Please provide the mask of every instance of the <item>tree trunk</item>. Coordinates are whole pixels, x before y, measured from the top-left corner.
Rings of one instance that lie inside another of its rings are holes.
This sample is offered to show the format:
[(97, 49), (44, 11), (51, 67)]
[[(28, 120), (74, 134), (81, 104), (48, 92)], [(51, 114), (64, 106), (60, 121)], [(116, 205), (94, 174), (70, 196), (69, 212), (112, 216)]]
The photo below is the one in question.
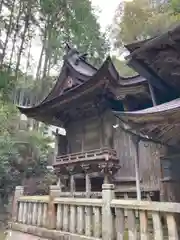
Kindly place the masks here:
[(49, 77), (50, 76), (51, 64), (51, 55), (49, 58), (48, 65), (47, 76)]
[(44, 28), (43, 44), (42, 47), (40, 56), (37, 69), (36, 74), (36, 80), (37, 80), (39, 79), (41, 74), (40, 74), (43, 58), (43, 54), (46, 48), (47, 40), (48, 29), (49, 15), (48, 18)]
[(19, 11), (16, 22), (16, 26), (14, 32), (15, 30), (13, 38), (13, 43), (10, 56), (9, 65), (8, 71), (9, 73), (11, 68), (13, 56), (14, 52), (17, 39), (17, 37), (19, 29), (19, 24), (22, 11), (21, 12), (22, 8), (21, 10), (22, 6), (22, 1), (20, 1)]
[(0, 5), (0, 14), (1, 16), (2, 9), (4, 2), (4, 0), (1, 0)]
[(43, 71), (43, 77), (44, 79), (47, 75), (48, 64), (50, 52), (50, 44), (51, 38), (52, 26), (50, 18), (50, 14), (48, 17), (47, 23), (47, 27), (46, 31), (47, 31), (46, 35), (47, 35), (45, 39), (45, 57)]
[(22, 34), (21, 43), (18, 56), (17, 59), (17, 63), (16, 65), (15, 76), (17, 80), (19, 68), (22, 54), (23, 52), (24, 45), (27, 31), (29, 27), (30, 16), (31, 10), (31, 3), (29, 0), (27, 8), (27, 13), (25, 15), (25, 20), (24, 29)]
[(40, 77), (40, 72), (42, 63), (43, 55), (45, 47), (45, 43), (43, 43), (40, 56), (37, 69), (36, 74), (36, 79), (37, 81)]
[(27, 80), (28, 76), (28, 71), (30, 64), (31, 51), (32, 43), (32, 37), (30, 37), (29, 47), (27, 59), (26, 68), (26, 73), (25, 82)]
[(11, 12), (10, 16), (9, 23), (8, 27), (5, 41), (4, 45), (3, 50), (1, 61), (1, 65), (3, 64), (4, 58), (6, 54), (6, 50), (8, 43), (12, 28), (12, 23), (14, 12), (15, 4), (16, 0), (13, 0), (12, 9), (11, 7)]
[(18, 54), (16, 67), (15, 74), (16, 80), (18, 76), (18, 74), (19, 68), (22, 54), (25, 41), (25, 38), (28, 27), (28, 20), (25, 21), (24, 30), (22, 35), (21, 46), (20, 44), (19, 54)]

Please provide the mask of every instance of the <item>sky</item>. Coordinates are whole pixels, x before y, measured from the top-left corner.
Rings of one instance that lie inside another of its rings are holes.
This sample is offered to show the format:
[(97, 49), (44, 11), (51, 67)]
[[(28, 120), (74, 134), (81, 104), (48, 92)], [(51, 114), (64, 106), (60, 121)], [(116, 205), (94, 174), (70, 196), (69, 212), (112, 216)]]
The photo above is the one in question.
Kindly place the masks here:
[(99, 17), (99, 22), (103, 31), (109, 24), (111, 24), (114, 16), (115, 11), (119, 3), (120, 5), (121, 1), (122, 0), (91, 0), (93, 6), (98, 8), (100, 10)]
[[(107, 29), (105, 28), (112, 23), (115, 13), (116, 10), (119, 4), (125, 2), (130, 2), (134, 0), (91, 0), (93, 6), (99, 10), (99, 15), (98, 13), (99, 21), (100, 25), (103, 32)], [(121, 60), (124, 60), (124, 58), (128, 53), (129, 52), (125, 52), (118, 56), (118, 58)]]

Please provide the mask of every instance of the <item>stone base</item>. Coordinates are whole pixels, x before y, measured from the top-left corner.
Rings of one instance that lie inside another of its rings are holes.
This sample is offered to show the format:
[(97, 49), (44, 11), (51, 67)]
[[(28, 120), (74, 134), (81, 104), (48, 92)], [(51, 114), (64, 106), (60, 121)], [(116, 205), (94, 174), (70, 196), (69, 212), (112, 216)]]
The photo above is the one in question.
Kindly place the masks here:
[(13, 231), (9, 230), (5, 239), (6, 240), (49, 240), (46, 238), (40, 238), (40, 237), (28, 234), (17, 231)]
[[(97, 238), (89, 237), (81, 235), (73, 234), (71, 233), (54, 230), (49, 230), (45, 228), (42, 228), (28, 225), (16, 223), (10, 223), (11, 231), (14, 237), (15, 238), (7, 238), (7, 240), (22, 240), (20, 239), (29, 240), (47, 240), (45, 239), (52, 240), (97, 240)], [(25, 234), (26, 232), (26, 237), (28, 237), (28, 233), (31, 238), (21, 238), (15, 237), (17, 236), (21, 236), (23, 232)], [(39, 237), (37, 238), (32, 238), (33, 237)]]

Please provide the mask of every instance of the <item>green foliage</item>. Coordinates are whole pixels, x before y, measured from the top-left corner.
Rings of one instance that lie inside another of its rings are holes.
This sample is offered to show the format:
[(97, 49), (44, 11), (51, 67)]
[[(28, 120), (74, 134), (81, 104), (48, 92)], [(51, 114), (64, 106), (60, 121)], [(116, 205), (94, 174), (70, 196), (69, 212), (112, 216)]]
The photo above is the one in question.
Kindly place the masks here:
[(72, 43), (76, 46), (82, 51), (83, 51), (87, 52), (90, 56), (91, 60), (98, 64), (103, 59), (105, 54), (108, 50), (108, 44), (107, 44), (105, 36), (100, 33), (100, 26), (98, 22), (91, 6), (91, 4), (89, 0), (84, 0), (80, 1), (77, 0), (73, 1), (69, 1), (68, 5), (69, 15), (68, 19), (69, 21), (69, 28), (72, 29)]
[(171, 0), (170, 2), (170, 6), (174, 14), (179, 14), (180, 12), (180, 1), (178, 0)]
[(12, 91), (16, 85), (17, 81), (16, 82), (15, 76), (12, 71), (12, 70), (11, 68), (8, 72), (7, 66), (2, 66), (0, 69), (0, 95), (1, 93), (0, 98), (2, 98), (7, 99), (9, 95)]
[(112, 60), (113, 62), (120, 75), (120, 76), (127, 77), (135, 75), (137, 75), (136, 71), (135, 73), (134, 70), (132, 68), (128, 67), (125, 61), (122, 61), (118, 59), (114, 56), (113, 55)]
[[(1, 96), (0, 101), (0, 200), (6, 203), (8, 196), (11, 195), (16, 185), (23, 184), (24, 179), (26, 179), (38, 176), (41, 180), (39, 184), (41, 188), (43, 180), (47, 179), (46, 175), (49, 175), (49, 171), (47, 169), (49, 152), (53, 151), (49, 145), (51, 143), (51, 139), (44, 137), (41, 132), (34, 130), (29, 132), (27, 128), (21, 130), (20, 128), (21, 122), (19, 113), (16, 108), (8, 99), (4, 98), (4, 92), (10, 91), (11, 87), (11, 83), (6, 83), (1, 85), (0, 92)], [(46, 181), (46, 189), (49, 185), (55, 177), (51, 172), (52, 180)], [(5, 72), (7, 73), (1, 75), (1, 77), (9, 73)]]
[(112, 35), (115, 39), (115, 48), (119, 47), (125, 44), (149, 38), (150, 37), (156, 36), (165, 31), (169, 28), (177, 23), (177, 19), (171, 16), (169, 9), (169, 5), (166, 4), (155, 7), (150, 5), (147, 1), (139, 0), (135, 0), (131, 2), (126, 2), (124, 7), (124, 11), (116, 11), (119, 13), (115, 16), (114, 25), (115, 27), (112, 26)]
[[(76, 0), (72, 1), (42, 0), (40, 2), (41, 15), (41, 19), (44, 24), (48, 28), (48, 32), (46, 38), (48, 41), (48, 54), (53, 55), (56, 59), (55, 63), (58, 57), (62, 57), (63, 48), (66, 41), (70, 43), (81, 51), (86, 51), (90, 55), (91, 59), (95, 61), (100, 58), (104, 58), (105, 53), (108, 49), (108, 45), (104, 37), (100, 31), (100, 26), (97, 21), (97, 19), (92, 8), (90, 0), (82, 0), (80, 1)], [(57, 53), (61, 55), (57, 57)], [(91, 31), (88, 30), (91, 29)]]
[[(12, 79), (12, 83), (16, 85), (16, 88), (14, 88), (13, 97), (17, 99), (21, 99), (20, 104), (25, 103), (25, 99), (29, 98), (31, 103), (35, 103), (44, 97), (47, 92), (49, 92), (54, 80), (51, 76), (51, 69), (56, 70), (59, 72), (64, 52), (65, 43), (69, 42), (73, 47), (77, 47), (80, 51), (89, 53), (88, 54), (90, 61), (98, 66), (99, 65), (109, 49), (108, 43), (104, 35), (100, 31), (100, 26), (99, 24), (90, 0), (75, 0), (71, 1), (61, 0), (36, 0), (32, 1), (24, 0), (12, 0), (8, 1), (4, 0), (0, 2), (0, 17), (2, 21), (1, 27), (1, 31), (5, 37), (1, 46), (3, 52), (0, 56), (0, 64), (1, 68), (5, 63), (8, 67), (8, 71), (3, 72), (4, 75), (1, 80), (0, 85), (7, 83), (6, 79), (10, 80), (9, 75), (9, 69), (14, 68)], [(37, 42), (41, 51), (40, 55), (34, 55), (34, 42)], [(25, 88), (30, 88), (35, 90), (31, 97), (27, 97), (29, 94)], [(21, 88), (24, 93), (23, 94), (19, 93)], [(36, 62), (33, 61), (35, 56)], [(37, 76), (35, 78), (31, 76)], [(2, 10), (4, 7), (5, 11)]]
[(12, 121), (15, 117), (15, 111), (11, 105), (4, 104), (1, 100), (0, 104), (1, 108), (0, 109), (0, 195), (1, 199), (5, 199), (12, 190), (15, 185), (14, 184), (18, 178), (17, 176), (18, 174), (17, 170), (13, 168), (13, 162), (17, 160), (19, 155), (17, 150), (14, 145), (14, 141), (12, 140), (11, 136), (14, 132), (14, 129), (12, 125)]

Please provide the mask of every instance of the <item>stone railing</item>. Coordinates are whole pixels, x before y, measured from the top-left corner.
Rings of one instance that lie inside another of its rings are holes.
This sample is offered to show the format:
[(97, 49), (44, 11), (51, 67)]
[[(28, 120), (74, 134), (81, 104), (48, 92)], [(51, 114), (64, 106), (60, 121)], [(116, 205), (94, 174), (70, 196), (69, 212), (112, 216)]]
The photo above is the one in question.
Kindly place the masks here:
[(54, 202), (57, 206), (56, 219), (56, 229), (62, 231), (80, 235), (88, 237), (101, 238), (102, 236), (101, 224), (102, 220), (102, 199), (78, 199), (60, 198), (56, 198)]
[(102, 199), (79, 198), (61, 197), (57, 196), (57, 188), (55, 192), (55, 186), (51, 188), (49, 196), (23, 196), (23, 188), (19, 186), (16, 190), (14, 199), (13, 218), (11, 224), (11, 229), (50, 239), (59, 239), (64, 238), (93, 240), (97, 239), (108, 240), (140, 240), (149, 240), (153, 239), (162, 240), (178, 240), (178, 223), (180, 215), (180, 203), (165, 203), (145, 201), (114, 199), (114, 186), (110, 184), (103, 184)]
[(138, 239), (149, 240), (153, 239), (162, 240), (167, 239), (172, 240), (178, 239), (178, 226), (176, 222), (176, 217), (179, 217), (175, 214), (179, 214), (180, 218), (180, 204), (178, 203), (151, 202), (146, 201), (128, 200), (117, 200), (115, 199), (111, 201), (111, 208), (115, 209), (115, 216), (113, 220), (115, 221), (115, 234), (116, 234), (115, 238), (119, 240), (121, 239), (123, 240), (127, 235), (131, 240)]
[(18, 199), (18, 213), (16, 217), (16, 220), (17, 222), (29, 225), (37, 226), (42, 227), (47, 227), (48, 225), (47, 219), (48, 215), (48, 210), (49, 196), (27, 196), (23, 196)]
[[(64, 197), (68, 198), (66, 197), (70, 198), (68, 197), (81, 198), (87, 198), (87, 193), (85, 192), (72, 192), (74, 193), (70, 192), (61, 192), (58, 194), (60, 197)], [(89, 198), (101, 198), (102, 196), (102, 192), (89, 192)]]

